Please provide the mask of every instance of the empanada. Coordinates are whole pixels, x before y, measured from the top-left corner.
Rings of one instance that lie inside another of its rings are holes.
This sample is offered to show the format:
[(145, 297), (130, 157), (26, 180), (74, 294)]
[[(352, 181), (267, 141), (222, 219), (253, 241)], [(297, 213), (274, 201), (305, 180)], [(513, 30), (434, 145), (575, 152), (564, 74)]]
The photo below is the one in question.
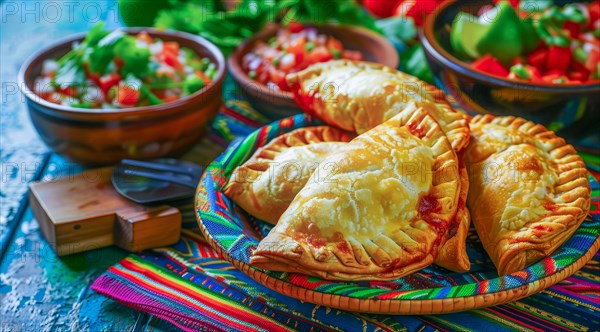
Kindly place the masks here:
[(287, 208), (295, 196), (306, 183), (319, 163), (330, 154), (343, 148), (355, 135), (329, 126), (318, 126), (298, 129), (280, 136), (274, 139), (263, 147), (258, 149), (252, 157), (242, 165), (234, 170), (223, 192), (247, 212), (258, 218), (270, 223), (275, 224), (281, 215)]
[(433, 263), (457, 210), (459, 189), (457, 157), (447, 138), (435, 120), (423, 108), (404, 112), (347, 143), (345, 148), (332, 154), (320, 164), (305, 187), (298, 193), (277, 224), (261, 242), (253, 253), (250, 264), (268, 270), (298, 272), (333, 280), (390, 280), (412, 273)]
[[(386, 121), (406, 108), (424, 107), (442, 127), (456, 152), (460, 153), (468, 145), (470, 135), (467, 118), (464, 114), (453, 109), (446, 101), (442, 91), (416, 78), (380, 64), (340, 60), (311, 66), (301, 72), (290, 74), (286, 78), (296, 101), (307, 113), (315, 115), (331, 125), (360, 134)], [(470, 214), (464, 204), (468, 190), (468, 181), (464, 175), (461, 184), (465, 189), (461, 198), (462, 204), (448, 241), (441, 251), (436, 264), (457, 272), (469, 271), (470, 265), (466, 250), (466, 240), (470, 223)], [(461, 174), (467, 174), (463, 170)]]
[(482, 244), (497, 268), (499, 275), (508, 274), (522, 269), (550, 254), (572, 235), (589, 212), (591, 191), (584, 162), (572, 146), (541, 125), (511, 116), (501, 117), (486, 116), (477, 116), (471, 121), (472, 139), (465, 156), (469, 173), (470, 185), (468, 203), (474, 224)]
[(403, 110), (408, 103), (415, 101), (430, 101), (440, 103), (446, 103), (442, 91), (414, 77), (380, 64), (358, 61), (339, 60), (315, 64), (302, 71), (286, 75), (286, 79), (297, 103), (304, 111), (317, 117), (329, 124), (345, 130), (360, 134), (388, 120)]

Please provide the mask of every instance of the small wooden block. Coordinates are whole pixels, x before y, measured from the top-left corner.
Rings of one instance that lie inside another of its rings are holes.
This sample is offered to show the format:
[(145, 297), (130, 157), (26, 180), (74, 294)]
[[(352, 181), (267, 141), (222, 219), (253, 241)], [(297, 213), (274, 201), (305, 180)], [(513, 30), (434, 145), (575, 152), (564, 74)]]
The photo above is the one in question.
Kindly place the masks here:
[(116, 191), (111, 182), (112, 167), (89, 170), (79, 174), (66, 177), (56, 181), (31, 183), (29, 195), (30, 204), (40, 226), (41, 232), (59, 256), (90, 250), (115, 244), (125, 250), (136, 251), (169, 245), (179, 241), (181, 226), (181, 212), (177, 209), (166, 205), (149, 207), (137, 204), (123, 197)]

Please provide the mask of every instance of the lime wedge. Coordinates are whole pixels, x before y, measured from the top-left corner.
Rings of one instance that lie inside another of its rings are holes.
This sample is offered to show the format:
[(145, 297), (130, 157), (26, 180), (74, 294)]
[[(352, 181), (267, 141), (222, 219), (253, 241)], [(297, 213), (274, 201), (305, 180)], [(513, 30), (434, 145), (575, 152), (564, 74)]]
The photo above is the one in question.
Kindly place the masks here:
[(455, 18), (451, 27), (450, 38), (451, 45), (460, 58), (467, 60), (473, 60), (478, 58), (480, 54), (477, 50), (476, 45), (488, 29), (488, 26), (479, 23), (477, 17), (461, 11)]
[(489, 22), (488, 28), (476, 44), (476, 49), (479, 54), (490, 54), (496, 58), (505, 65), (510, 64), (515, 57), (521, 54), (523, 47), (522, 24), (517, 14), (508, 2), (502, 0), (494, 9), (489, 11), (478, 19), (481, 22)]

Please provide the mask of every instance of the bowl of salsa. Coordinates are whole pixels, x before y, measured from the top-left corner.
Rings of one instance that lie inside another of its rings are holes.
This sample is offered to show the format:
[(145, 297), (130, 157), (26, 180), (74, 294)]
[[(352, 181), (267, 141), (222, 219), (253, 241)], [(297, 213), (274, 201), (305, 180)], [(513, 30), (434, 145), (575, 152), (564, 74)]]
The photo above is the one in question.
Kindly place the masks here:
[(243, 93), (257, 110), (274, 119), (282, 118), (302, 112), (295, 102), (285, 82), (285, 76), (290, 73), (300, 71), (313, 64), (338, 59), (365, 60), (384, 64), (394, 68), (398, 66), (398, 55), (393, 46), (382, 36), (362, 28), (338, 25), (302, 25), (298, 23), (292, 23), (286, 26), (270, 24), (263, 30), (237, 47), (228, 60), (228, 69)]
[(149, 159), (181, 153), (191, 146), (205, 132), (205, 125), (212, 120), (220, 107), (222, 82), (225, 74), (224, 58), (216, 46), (198, 36), (174, 31), (163, 31), (147, 28), (126, 28), (107, 31), (100, 23), (88, 32), (60, 40), (33, 54), (23, 65), (19, 74), (20, 87), (25, 96), (32, 123), (45, 143), (58, 153), (74, 161), (85, 164), (112, 164), (124, 158)]
[(460, 106), (471, 114), (490, 113), (500, 115), (517, 115), (543, 124), (583, 150), (600, 154), (600, 134), (596, 127), (600, 120), (600, 69), (599, 65), (600, 43), (600, 4), (599, 0), (568, 3), (561, 2), (524, 0), (465, 2), (450, 0), (441, 4), (439, 8), (427, 18), (419, 36), (438, 85)]

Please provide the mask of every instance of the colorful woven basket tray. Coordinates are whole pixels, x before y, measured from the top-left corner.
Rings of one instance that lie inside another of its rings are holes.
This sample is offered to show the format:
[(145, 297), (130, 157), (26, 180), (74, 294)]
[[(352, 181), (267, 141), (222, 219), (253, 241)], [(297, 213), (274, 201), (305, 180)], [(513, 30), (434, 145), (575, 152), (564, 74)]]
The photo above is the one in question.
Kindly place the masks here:
[(257, 130), (243, 140), (233, 144), (217, 160), (213, 162), (203, 176), (197, 189), (196, 206), (199, 226), (211, 245), (235, 266), (257, 281), (283, 294), (308, 302), (353, 311), (393, 314), (419, 314), (446, 313), (495, 305), (525, 297), (544, 289), (566, 278), (582, 267), (596, 252), (600, 246), (600, 185), (590, 176), (593, 191), (591, 214), (570, 239), (550, 256), (523, 270), (508, 275), (498, 276), (496, 270), (481, 245), (475, 233), (472, 229), (467, 241), (469, 258), (472, 264), (471, 271), (464, 273), (454, 273), (434, 265), (413, 274), (393, 281), (353, 282), (334, 282), (296, 273), (265, 271), (249, 266), (249, 257), (259, 242), (270, 230), (270, 225), (249, 215), (239, 208), (220, 191), (226, 183), (233, 169), (242, 164), (260, 147), (279, 135), (298, 128), (323, 124), (306, 115), (299, 115), (294, 117), (281, 120)]

